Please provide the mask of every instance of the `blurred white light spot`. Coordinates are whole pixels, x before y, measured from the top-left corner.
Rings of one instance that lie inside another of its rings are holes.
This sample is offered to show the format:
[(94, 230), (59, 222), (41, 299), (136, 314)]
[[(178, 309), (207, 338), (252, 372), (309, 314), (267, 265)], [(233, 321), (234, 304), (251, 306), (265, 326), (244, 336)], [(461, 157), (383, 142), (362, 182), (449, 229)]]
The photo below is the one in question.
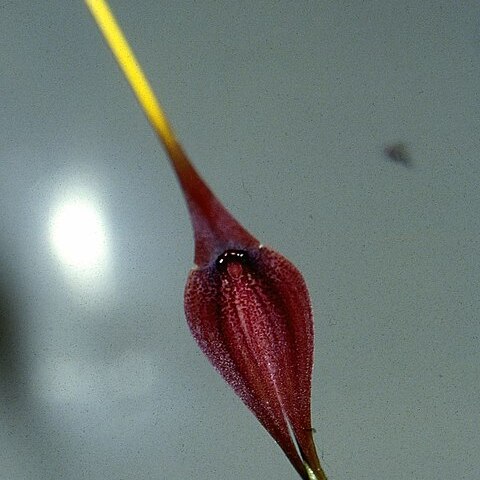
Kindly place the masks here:
[(53, 217), (51, 225), (51, 238), (55, 251), (65, 264), (80, 269), (88, 269), (101, 266), (105, 259), (107, 246), (105, 226), (97, 210), (91, 202), (85, 199), (74, 199), (66, 202), (59, 206)]

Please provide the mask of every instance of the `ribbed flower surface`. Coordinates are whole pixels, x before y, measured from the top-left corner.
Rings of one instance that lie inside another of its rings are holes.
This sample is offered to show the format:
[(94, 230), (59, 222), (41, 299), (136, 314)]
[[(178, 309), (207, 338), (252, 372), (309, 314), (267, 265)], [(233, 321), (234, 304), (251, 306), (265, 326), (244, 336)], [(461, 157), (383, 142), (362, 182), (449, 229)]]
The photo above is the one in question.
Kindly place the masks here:
[(190, 273), (185, 290), (185, 313), (192, 333), (200, 347), (210, 361), (279, 444), (297, 470), (304, 478), (308, 478), (302, 460), (298, 454), (289, 430), (290, 426), (304, 459), (314, 471), (318, 462), (313, 445), (310, 415), (310, 397), (313, 351), (313, 320), (307, 288), (299, 271), (283, 256), (266, 246), (244, 250), (227, 250), (208, 265), (195, 269)]

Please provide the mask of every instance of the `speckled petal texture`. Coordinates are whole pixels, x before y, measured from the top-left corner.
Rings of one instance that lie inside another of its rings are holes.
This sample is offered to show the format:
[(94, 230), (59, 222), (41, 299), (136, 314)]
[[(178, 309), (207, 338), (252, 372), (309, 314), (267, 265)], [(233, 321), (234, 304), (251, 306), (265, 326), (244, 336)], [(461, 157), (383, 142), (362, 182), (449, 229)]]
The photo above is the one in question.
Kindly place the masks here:
[[(227, 251), (223, 256), (206, 266), (191, 271), (185, 290), (185, 313), (192, 333), (200, 347), (210, 361), (279, 444), (302, 477), (307, 478), (303, 460), (315, 471), (318, 463), (311, 435), (310, 398), (313, 349), (313, 321), (308, 292), (300, 272), (284, 257), (266, 246), (242, 251)], [(289, 424), (304, 460), (299, 455), (290, 434)]]

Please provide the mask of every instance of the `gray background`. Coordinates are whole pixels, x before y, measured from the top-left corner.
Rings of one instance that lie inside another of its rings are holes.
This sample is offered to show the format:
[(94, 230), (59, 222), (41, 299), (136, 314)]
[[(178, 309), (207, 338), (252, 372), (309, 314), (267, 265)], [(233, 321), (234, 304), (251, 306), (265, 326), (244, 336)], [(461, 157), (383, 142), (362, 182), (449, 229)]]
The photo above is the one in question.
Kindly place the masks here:
[[(282, 252), (300, 268), (309, 284), (316, 316), (316, 364), (313, 383), (313, 418), (319, 451), (330, 480), (479, 479), (479, 342), (480, 6), (479, 1), (178, 2), (112, 0), (112, 6), (188, 152), (219, 198), (258, 238)], [(3, 1), (0, 7), (1, 176), (0, 287), (0, 479), (293, 479), (296, 475), (276, 445), (205, 360), (192, 339), (183, 316), (182, 293), (193, 255), (192, 232), (179, 188), (165, 156), (82, 2)], [(90, 202), (99, 215), (104, 253), (93, 266), (78, 267), (62, 260), (51, 238), (59, 208), (71, 202)], [(385, 144), (406, 141), (413, 161), (409, 169), (382, 156)]]

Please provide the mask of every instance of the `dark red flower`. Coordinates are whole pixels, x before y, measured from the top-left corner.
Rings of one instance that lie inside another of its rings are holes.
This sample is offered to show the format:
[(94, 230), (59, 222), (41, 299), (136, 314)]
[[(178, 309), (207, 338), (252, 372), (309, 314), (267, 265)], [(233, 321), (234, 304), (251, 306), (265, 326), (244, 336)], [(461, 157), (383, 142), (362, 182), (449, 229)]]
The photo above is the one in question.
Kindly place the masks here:
[(170, 153), (174, 166), (183, 165), (177, 173), (188, 204), (194, 230), (196, 267), (190, 272), (185, 290), (185, 312), (190, 329), (199, 346), (213, 365), (274, 438), (303, 478), (326, 478), (319, 464), (312, 436), (310, 406), (313, 359), (313, 319), (309, 295), (302, 275), (287, 259), (270, 248), (263, 246), (235, 220), (210, 191), (191, 165), (178, 144)]
[(177, 140), (143, 73), (105, 0), (85, 0), (132, 87), (149, 120), (166, 148), (186, 198), (194, 230), (195, 244), (195, 267), (189, 275), (185, 291), (185, 313), (192, 333), (205, 355), (278, 443), (302, 478), (306, 480), (326, 480), (318, 459), (312, 435), (310, 406), (313, 359), (313, 321), (309, 295), (301, 274), (288, 260), (270, 248), (262, 246), (220, 203), (194, 169)]

